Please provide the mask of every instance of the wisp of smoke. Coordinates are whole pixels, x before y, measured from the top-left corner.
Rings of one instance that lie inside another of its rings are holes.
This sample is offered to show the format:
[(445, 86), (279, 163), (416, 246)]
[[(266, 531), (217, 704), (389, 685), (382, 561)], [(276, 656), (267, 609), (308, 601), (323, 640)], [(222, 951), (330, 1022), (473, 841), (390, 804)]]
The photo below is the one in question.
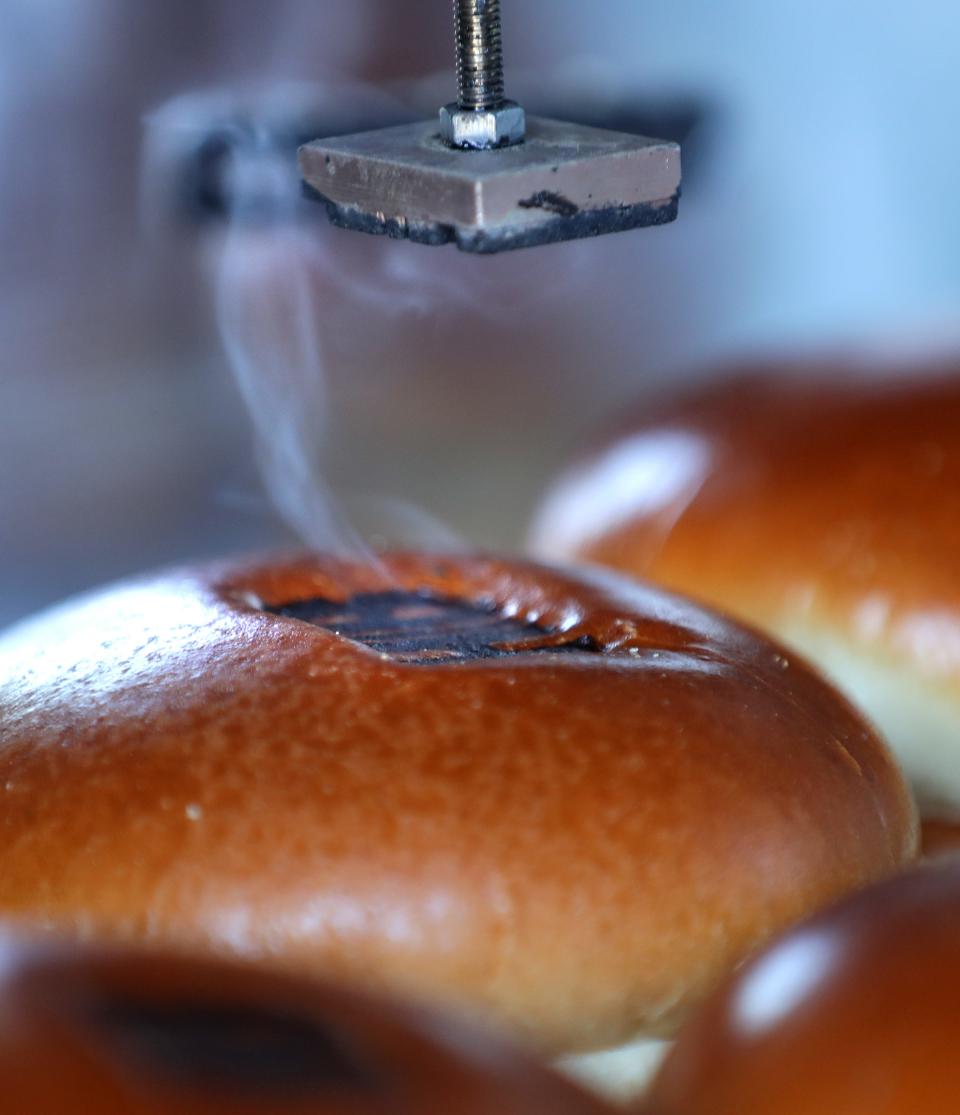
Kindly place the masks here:
[[(388, 577), (373, 547), (348, 519), (325, 481), (322, 456), (330, 419), (323, 336), (335, 323), (322, 295), (325, 289), (358, 301), (374, 314), (425, 313), (437, 296), (430, 283), (413, 281), (408, 273), (388, 277), (392, 245), (387, 245), (376, 281), (333, 260), (327, 246), (327, 230), (303, 219), (299, 176), (286, 148), (278, 146), (268, 128), (253, 128), (234, 145), (227, 183), (231, 216), (215, 276), (218, 323), (229, 362), (252, 421), (260, 464), (270, 497), (283, 518), (309, 546), (330, 554), (362, 560)], [(462, 547), (457, 537), (427, 512), (397, 499), (367, 499), (362, 510), (370, 522), (369, 537), (384, 547), (399, 544), (449, 552)]]
[(236, 146), (230, 169), (231, 214), (217, 278), (217, 307), (220, 330), (235, 378), (252, 420), (258, 453), (267, 488), (278, 511), (307, 544), (325, 551), (374, 561), (372, 553), (344, 518), (323, 479), (320, 456), (328, 415), (323, 366), (323, 352), (311, 280), (311, 241), (295, 220), (300, 187), (295, 169), (286, 153), (276, 149), (268, 132), (255, 132)]
[[(450, 551), (463, 545), (425, 511), (399, 500), (367, 499), (360, 509), (364, 532), (355, 530), (325, 480), (324, 457), (333, 420), (328, 392), (328, 359), (362, 343), (371, 325), (385, 338), (394, 324), (421, 320), (429, 331), (439, 323), (457, 321), (460, 344), (471, 324), (487, 334), (528, 313), (538, 296), (552, 300), (579, 270), (571, 247), (560, 275), (550, 259), (476, 261), (458, 254), (329, 230), (319, 208), (305, 206), (283, 107), (286, 100), (298, 109), (364, 103), (377, 115), (377, 95), (364, 87), (356, 97), (350, 88), (276, 87), (259, 92), (217, 90), (180, 97), (151, 116), (148, 140), (158, 158), (146, 167), (145, 188), (157, 193), (169, 179), (156, 166), (201, 146), (206, 131), (228, 152), (219, 183), (229, 217), (223, 237), (205, 237), (215, 246), (214, 283), (219, 330), (235, 379), (251, 418), (267, 492), (283, 518), (310, 547), (375, 563), (374, 549), (396, 544)], [(148, 218), (160, 207), (161, 197), (146, 198)], [(400, 460), (390, 479), (408, 471)]]

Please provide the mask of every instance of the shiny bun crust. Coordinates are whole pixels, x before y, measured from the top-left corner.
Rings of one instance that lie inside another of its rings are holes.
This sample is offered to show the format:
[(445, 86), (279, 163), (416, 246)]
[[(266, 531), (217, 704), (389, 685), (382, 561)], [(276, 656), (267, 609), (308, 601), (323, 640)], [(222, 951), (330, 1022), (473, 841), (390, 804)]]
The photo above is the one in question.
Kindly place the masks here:
[(607, 1109), (486, 1033), (432, 1013), (381, 1002), (329, 985), (303, 983), (243, 967), (164, 956), (56, 949), (36, 951), (5, 941), (0, 944), (0, 1087), (4, 1110), (19, 1115), (241, 1115), (406, 1115), (447, 1111), (470, 1115), (604, 1115)]
[(960, 1109), (960, 1010), (960, 861), (941, 861), (859, 894), (782, 938), (741, 970), (684, 1028), (654, 1084), (645, 1112), (651, 1115), (905, 1115)]
[(923, 855), (929, 858), (937, 858), (960, 853), (960, 823), (952, 822), (928, 821), (922, 825), (921, 834), (921, 840)]
[(755, 374), (729, 377), (650, 411), (560, 481), (543, 506), (535, 532), (534, 550), (552, 560), (578, 558), (649, 578), (742, 617), (783, 639), (822, 667), (879, 726), (908, 770), (926, 817), (960, 820), (960, 491), (960, 372), (880, 378), (827, 363), (756, 369)]
[[(801, 662), (752, 632), (661, 592), (604, 575), (588, 578), (490, 558), (387, 557), (381, 569), (313, 557), (185, 570), (107, 589), (39, 618), (0, 641), (0, 793), (0, 914), (31, 917), (65, 933), (224, 951), (473, 1008), (552, 1052), (587, 1051), (670, 1030), (725, 970), (777, 930), (838, 895), (896, 871), (915, 853), (916, 823), (909, 791), (883, 745), (845, 701)], [(439, 601), (447, 601), (455, 624), (491, 623), (486, 657), (404, 659), (387, 629), (399, 617), (414, 624)], [(373, 609), (374, 648), (348, 637), (362, 608)], [(304, 621), (312, 602), (320, 601), (328, 627)]]

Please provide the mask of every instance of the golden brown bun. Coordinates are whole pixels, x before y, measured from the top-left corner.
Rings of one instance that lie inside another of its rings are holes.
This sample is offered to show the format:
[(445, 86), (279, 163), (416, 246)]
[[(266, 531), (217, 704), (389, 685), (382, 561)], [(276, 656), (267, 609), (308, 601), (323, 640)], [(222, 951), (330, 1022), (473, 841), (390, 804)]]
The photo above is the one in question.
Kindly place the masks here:
[(960, 883), (960, 861), (945, 860), (859, 894), (784, 937), (748, 964), (684, 1028), (655, 1082), (645, 1111), (655, 1115), (908, 1115), (960, 1110)]
[(782, 638), (825, 670), (878, 724), (907, 768), (927, 817), (960, 820), (960, 516), (960, 374), (879, 379), (823, 364), (763, 370), (708, 386), (648, 413), (602, 451), (566, 475), (545, 503), (535, 534), (535, 551), (554, 560), (578, 558), (656, 581), (733, 613)]
[(922, 824), (921, 840), (922, 854), (928, 858), (936, 858), (960, 853), (960, 824), (949, 822), (927, 821)]
[(670, 1028), (728, 967), (774, 932), (841, 893), (896, 871), (914, 855), (917, 836), (913, 802), (885, 747), (846, 702), (806, 667), (757, 635), (661, 592), (600, 575), (592, 581), (534, 566), (482, 559), (405, 556), (387, 559), (389, 584), (450, 599), (483, 602), (561, 632), (538, 643), (580, 644), (581, 650), (411, 665), (308, 623), (262, 610), (310, 598), (346, 601), (384, 586), (376, 571), (319, 557), (182, 571), (106, 590), (47, 615), (0, 641), (1, 785), (0, 914), (36, 918), (64, 933), (213, 948), (473, 1007), (553, 1052), (599, 1049)]
[(244, 967), (160, 955), (57, 949), (36, 951), (5, 941), (0, 943), (0, 1092), (4, 1111), (14, 1115), (423, 1115), (446, 1112), (472, 1115), (611, 1115), (606, 1108), (486, 1033), (433, 1013), (374, 1000), (331, 985), (304, 983)]

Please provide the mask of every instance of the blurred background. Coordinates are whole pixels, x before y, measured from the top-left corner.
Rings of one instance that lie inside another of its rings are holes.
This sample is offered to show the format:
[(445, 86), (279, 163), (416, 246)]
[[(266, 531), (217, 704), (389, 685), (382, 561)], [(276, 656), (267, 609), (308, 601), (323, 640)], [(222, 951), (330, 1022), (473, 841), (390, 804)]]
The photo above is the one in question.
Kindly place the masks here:
[[(960, 345), (960, 147), (960, 8), (954, 0), (780, 4), (759, 0), (593, 0), (504, 0), (509, 88), (538, 109), (684, 136), (687, 175), (680, 221), (666, 228), (490, 259), (359, 237), (306, 218), (294, 241), (280, 219), (238, 229), (216, 216), (202, 172), (239, 119), (256, 122), (260, 139), (316, 125), (343, 130), (422, 115), (452, 94), (452, 23), (444, 0), (0, 0), (0, 625), (97, 582), (170, 562), (289, 542), (292, 535), (265, 495), (254, 457), (252, 427), (233, 373), (255, 351), (259, 367), (285, 376), (305, 397), (300, 421), (311, 441), (309, 470), (366, 522), (370, 496), (420, 507), (472, 544), (518, 548), (539, 492), (589, 434), (625, 405), (753, 354), (834, 348), (905, 366)], [(407, 538), (438, 539), (439, 531), (411, 509), (400, 516)], [(256, 418), (274, 415), (270, 402), (247, 390)]]

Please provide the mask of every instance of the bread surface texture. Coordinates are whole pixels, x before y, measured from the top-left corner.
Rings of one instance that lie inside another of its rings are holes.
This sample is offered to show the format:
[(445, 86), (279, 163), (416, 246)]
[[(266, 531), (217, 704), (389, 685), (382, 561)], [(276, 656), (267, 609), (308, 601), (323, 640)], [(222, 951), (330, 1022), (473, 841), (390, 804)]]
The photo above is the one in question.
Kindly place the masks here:
[[(253, 560), (169, 572), (105, 589), (43, 615), (0, 639), (0, 914), (28, 918), (71, 936), (209, 949), (469, 1007), (554, 1054), (606, 1049), (641, 1036), (667, 1034), (722, 973), (776, 931), (833, 898), (897, 870), (915, 854), (917, 831), (913, 801), (884, 744), (848, 703), (800, 660), (752, 631), (658, 590), (602, 574), (576, 574), (494, 558), (387, 556), (379, 568), (314, 556)], [(392, 590), (476, 603), (522, 619), (570, 652), (526, 650), (486, 659), (412, 665), (322, 627), (270, 611), (308, 598), (345, 603), (381, 590), (385, 576)]]

